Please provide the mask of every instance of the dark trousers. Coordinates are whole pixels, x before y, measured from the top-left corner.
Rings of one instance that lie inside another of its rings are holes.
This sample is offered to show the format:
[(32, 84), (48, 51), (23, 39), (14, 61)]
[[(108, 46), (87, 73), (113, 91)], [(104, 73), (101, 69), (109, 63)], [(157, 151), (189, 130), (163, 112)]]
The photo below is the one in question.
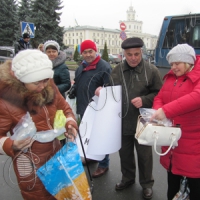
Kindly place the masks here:
[(140, 185), (144, 188), (151, 188), (153, 185), (154, 181), (152, 175), (153, 163), (152, 148), (151, 146), (139, 145), (137, 141), (134, 137), (134, 135), (130, 135), (126, 136), (122, 135), (122, 146), (120, 150), (119, 151), (121, 166), (122, 177), (122, 181), (126, 182), (127, 181), (135, 180), (136, 172), (136, 168), (134, 150), (134, 146), (135, 146), (137, 153), (138, 160), (139, 178)]
[[(168, 172), (168, 189), (167, 194), (168, 200), (172, 200), (178, 191), (179, 191), (180, 187), (180, 182), (183, 177), (184, 176), (176, 175), (175, 175), (170, 172)], [(188, 179), (188, 183), (190, 190), (190, 200), (200, 200), (200, 178), (186, 178)]]

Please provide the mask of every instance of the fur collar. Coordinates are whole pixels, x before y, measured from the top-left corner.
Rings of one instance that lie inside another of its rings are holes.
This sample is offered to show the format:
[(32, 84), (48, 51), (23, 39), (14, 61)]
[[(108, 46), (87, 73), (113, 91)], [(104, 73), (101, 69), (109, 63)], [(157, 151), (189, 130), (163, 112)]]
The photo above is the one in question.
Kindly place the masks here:
[(60, 51), (57, 58), (56, 59), (52, 61), (53, 65), (53, 69), (54, 68), (61, 65), (61, 64), (65, 63), (66, 59), (66, 53), (61, 51)]
[(7, 61), (2, 65), (0, 67), (0, 71), (1, 69), (0, 76), (0, 98), (1, 98), (10, 103), (18, 107), (25, 109), (31, 113), (33, 114), (38, 112), (41, 107), (47, 104), (49, 104), (53, 102), (55, 95), (55, 86), (52, 80), (50, 81), (48, 86), (44, 89), (42, 93), (37, 93), (27, 90), (23, 83), (21, 82), (11, 74), (11, 61)]

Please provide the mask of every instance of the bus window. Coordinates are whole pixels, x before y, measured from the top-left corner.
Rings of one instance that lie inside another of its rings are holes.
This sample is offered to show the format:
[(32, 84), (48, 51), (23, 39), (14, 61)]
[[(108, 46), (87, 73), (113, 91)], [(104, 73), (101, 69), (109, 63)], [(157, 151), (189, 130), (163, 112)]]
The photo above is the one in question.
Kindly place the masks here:
[(170, 66), (166, 59), (166, 57), (171, 48), (179, 44), (187, 43), (193, 47), (196, 54), (196, 55), (200, 55), (200, 13), (196, 13), (198, 14), (188, 14), (184, 15), (168, 16), (164, 17), (157, 43), (157, 45), (155, 49), (155, 64), (160, 70), (162, 74), (162, 75), (168, 72), (170, 68)]
[(200, 48), (200, 23), (199, 25), (194, 27), (192, 33), (191, 42), (190, 40), (190, 45), (194, 47), (195, 48)]
[(193, 18), (189, 16), (190, 17), (176, 18), (172, 18), (166, 31), (165, 37), (163, 45), (163, 48), (172, 48), (178, 44), (187, 43), (194, 47), (200, 48), (200, 19), (196, 17), (193, 17)]

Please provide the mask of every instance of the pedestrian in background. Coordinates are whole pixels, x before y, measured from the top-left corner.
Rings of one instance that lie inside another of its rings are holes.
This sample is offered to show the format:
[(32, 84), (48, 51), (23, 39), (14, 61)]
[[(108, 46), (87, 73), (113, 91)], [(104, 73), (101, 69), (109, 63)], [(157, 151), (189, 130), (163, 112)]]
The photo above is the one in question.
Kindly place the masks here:
[(54, 81), (63, 97), (66, 98), (65, 92), (66, 92), (70, 89), (71, 85), (70, 76), (68, 68), (65, 62), (66, 62), (66, 53), (60, 50), (60, 46), (59, 45), (56, 41), (52, 40), (49, 40), (44, 43), (44, 53), (47, 54), (47, 55), (52, 62), (53, 64), (54, 75), (53, 77)]
[[(75, 78), (74, 80), (75, 82), (71, 90), (74, 93), (71, 93), (69, 97), (72, 96), (76, 96), (77, 100), (77, 114), (80, 114), (81, 120), (87, 107), (91, 99), (94, 95), (96, 89), (100, 86), (102, 86), (109, 83), (109, 78), (110, 80), (109, 73), (110, 75), (112, 69), (109, 63), (102, 59), (101, 58), (97, 53), (97, 49), (96, 45), (93, 41), (89, 40), (86, 40), (81, 43), (80, 49), (83, 60), (82, 62), (77, 69), (75, 73)], [(109, 167), (109, 155), (106, 155), (106, 156), (103, 160), (99, 162), (97, 169), (92, 175), (93, 179), (94, 178), (101, 176), (107, 172)], [(90, 158), (86, 161), (90, 162)], [(85, 164), (84, 162), (83, 160), (83, 164)]]
[(38, 49), (43, 52), (44, 52), (44, 45), (45, 44), (41, 43), (38, 45)]
[[(63, 97), (66, 98), (66, 97), (65, 93), (70, 89), (71, 85), (70, 76), (68, 68), (66, 64), (65, 65), (66, 59), (66, 55), (64, 52), (60, 51), (60, 47), (58, 43), (56, 41), (52, 40), (49, 40), (45, 42), (43, 47), (44, 51), (44, 52), (49, 58), (52, 61), (53, 65), (54, 74), (53, 78), (55, 83)], [(66, 139), (61, 139), (63, 140), (60, 140), (63, 146), (66, 143)]]
[(152, 146), (139, 145), (137, 141), (134, 136), (136, 129), (137, 121), (139, 114), (139, 108), (143, 107), (146, 108), (151, 108), (152, 106), (153, 100), (162, 86), (162, 82), (160, 74), (158, 70), (155, 66), (151, 64), (146, 62), (142, 57), (142, 48), (144, 44), (140, 38), (134, 37), (136, 38), (128, 38), (122, 42), (121, 48), (124, 49), (124, 54), (125, 58), (124, 62), (117, 65), (113, 70), (111, 74), (115, 85), (122, 85), (122, 114), (123, 112), (122, 121), (122, 146), (119, 151), (120, 159), (121, 166), (122, 178), (120, 182), (116, 184), (115, 188), (117, 191), (122, 190), (126, 188), (135, 183), (136, 173), (136, 167), (134, 151), (134, 147), (136, 148), (138, 160), (139, 178), (140, 185), (142, 186), (142, 194), (145, 199), (151, 199), (153, 194), (152, 188), (154, 181), (152, 174), (153, 165)]
[[(42, 166), (61, 148), (61, 144), (56, 138), (49, 142), (39, 142), (31, 138), (27, 138), (22, 140), (13, 140), (7, 136), (8, 131), (12, 135), (14, 134), (13, 130), (28, 111), (38, 132), (52, 130), (57, 109), (58, 110), (62, 110), (67, 119), (67, 122), (65, 127), (67, 131), (66, 135), (72, 134), (76, 137), (77, 124), (73, 113), (69, 105), (61, 95), (52, 78), (53, 76), (52, 63), (46, 55), (40, 51), (36, 50), (25, 50), (20, 52), (14, 57), (12, 61), (7, 61), (1, 66), (0, 81), (0, 105), (1, 109), (0, 116), (0, 153), (11, 157), (13, 161), (13, 165), (19, 186), (23, 199), (32, 200), (57, 200), (46, 189), (36, 174), (36, 170)], [(27, 148), (27, 152), (23, 150)]]
[[(187, 178), (190, 191), (190, 200), (195, 200), (200, 199), (200, 125), (199, 121), (200, 113), (200, 56), (196, 58), (194, 49), (187, 44), (179, 44), (169, 51), (167, 55), (167, 60), (171, 66), (171, 70), (164, 77), (164, 82), (163, 86), (158, 94), (154, 99), (153, 108), (157, 110), (153, 116), (152, 119), (162, 120), (166, 118), (170, 119), (176, 127), (177, 124), (181, 128), (182, 134), (177, 147), (171, 149), (169, 153), (164, 156), (161, 156), (160, 161), (162, 166), (167, 170), (168, 178), (168, 189), (167, 194), (168, 200), (172, 200), (178, 191), (179, 191), (181, 179), (183, 179), (183, 176)], [(169, 147), (162, 147), (162, 152), (166, 152)]]
[(22, 39), (21, 37), (19, 41), (17, 41), (17, 43), (15, 45), (15, 53), (16, 55), (19, 51), (27, 49), (32, 49), (32, 47), (30, 43), (30, 35), (28, 33), (24, 33), (22, 37)]

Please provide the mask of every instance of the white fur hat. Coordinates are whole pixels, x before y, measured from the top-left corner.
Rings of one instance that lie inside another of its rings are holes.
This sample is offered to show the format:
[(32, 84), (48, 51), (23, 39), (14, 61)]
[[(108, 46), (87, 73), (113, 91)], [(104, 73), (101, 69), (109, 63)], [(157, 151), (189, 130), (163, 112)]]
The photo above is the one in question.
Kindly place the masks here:
[(53, 78), (52, 61), (50, 60), (49, 59), (47, 55), (43, 53), (39, 50), (34, 50), (28, 49), (26, 50), (21, 51), (13, 58), (12, 63), (12, 70), (17, 78), (19, 80), (24, 83), (30, 83), (35, 82), (49, 78)]
[(44, 52), (46, 52), (46, 48), (51, 45), (56, 47), (56, 48), (58, 51), (59, 53), (60, 49), (60, 45), (55, 41), (53, 40), (49, 40), (44, 43), (44, 47), (42, 48), (44, 48)]
[(196, 59), (195, 52), (193, 48), (194, 47), (192, 47), (187, 44), (178, 44), (178, 45), (171, 49), (167, 55), (167, 60), (169, 63), (170, 64), (174, 62), (182, 62), (191, 64), (195, 64), (194, 63)]

